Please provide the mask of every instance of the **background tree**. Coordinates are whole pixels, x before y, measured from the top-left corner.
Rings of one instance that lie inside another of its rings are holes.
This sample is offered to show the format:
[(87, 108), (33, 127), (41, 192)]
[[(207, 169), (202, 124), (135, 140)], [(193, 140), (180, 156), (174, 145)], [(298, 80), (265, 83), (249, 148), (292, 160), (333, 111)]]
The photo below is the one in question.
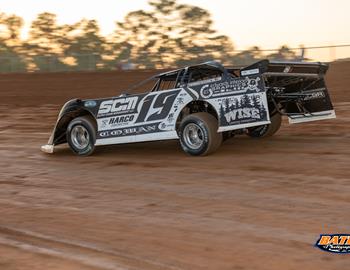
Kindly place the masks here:
[(56, 54), (60, 53), (60, 41), (63, 33), (60, 31), (61, 29), (56, 22), (56, 14), (45, 12), (38, 15), (37, 17), (32, 23), (30, 28), (29, 37), (27, 44), (33, 54), (48, 55)]
[(103, 56), (106, 50), (106, 42), (105, 38), (100, 35), (100, 29), (96, 20), (86, 20), (84, 19), (78, 23), (71, 29), (66, 28), (66, 32), (70, 32), (74, 31), (78, 33), (71, 38), (60, 42), (64, 42), (64, 56), (72, 57), (76, 60), (76, 64), (75, 68), (79, 70), (94, 70), (98, 68), (103, 68)]
[(125, 17), (124, 22), (118, 22), (116, 32), (114, 36), (114, 44), (113, 48), (115, 49), (114, 54), (117, 54), (116, 60), (125, 64), (129, 62), (137, 63), (139, 66), (148, 68), (153, 67), (159, 59), (157, 57), (156, 44), (159, 39), (159, 32), (154, 26), (158, 24), (158, 20), (153, 17), (151, 13), (140, 10), (138, 11), (131, 12)]
[(243, 65), (241, 66), (248, 65), (249, 65), (257, 61), (262, 59), (263, 57), (261, 53), (260, 48), (256, 46), (254, 46), (247, 50), (239, 53), (231, 57), (232, 63), (238, 65)]
[(196, 62), (217, 59), (225, 59), (228, 53), (233, 51), (233, 47), (232, 43), (228, 37), (219, 34), (211, 28), (213, 23), (208, 11), (195, 6), (177, 4), (176, 0), (152, 0), (148, 2), (153, 9), (149, 11), (140, 10), (128, 13), (123, 22), (118, 22), (114, 38), (115, 48), (114, 54), (122, 55), (124, 59), (118, 59), (122, 61), (127, 61), (126, 56), (133, 62), (142, 67), (166, 67), (176, 65), (183, 65), (196, 60)]
[(19, 17), (15, 15), (7, 15), (3, 13), (0, 13), (0, 29), (3, 31), (0, 31), (0, 72), (25, 71), (27, 67), (25, 58), (23, 54), (21, 53), (22, 49), (22, 42), (20, 38), (20, 32), (23, 25), (23, 20)]
[(20, 37), (20, 33), (21, 29), (23, 26), (23, 19), (15, 15), (12, 15), (0, 14), (0, 22), (4, 29), (5, 30), (1, 32), (1, 38), (8, 44), (6, 45), (14, 46), (18, 46), (22, 45), (22, 43)]
[(62, 40), (65, 36), (65, 34), (62, 27), (58, 26), (56, 22), (56, 14), (45, 12), (38, 15), (36, 19), (32, 22), (29, 34), (29, 38), (25, 45), (25, 49), (28, 53), (28, 54), (32, 59), (35, 65), (40, 71), (63, 70), (67, 67), (60, 58), (60, 55), (62, 51)]
[(229, 54), (233, 51), (233, 45), (230, 39), (226, 36), (217, 34), (217, 31), (212, 28), (213, 22), (210, 13), (202, 8), (190, 5), (177, 5), (177, 9), (179, 13), (179, 19), (176, 26), (178, 33), (177, 44), (181, 51), (181, 58), (176, 62), (179, 64), (187, 64), (187, 62), (197, 61), (207, 61), (215, 59), (222, 60), (226, 59)]
[(290, 50), (287, 45), (283, 45), (276, 53), (271, 54), (267, 56), (268, 59), (275, 60), (294, 60), (300, 58), (296, 55), (295, 51)]
[(265, 57), (257, 46), (245, 51), (235, 54), (232, 41), (227, 36), (219, 34), (214, 28), (210, 13), (206, 10), (196, 6), (179, 3), (175, 0), (149, 0), (150, 9), (133, 11), (127, 14), (123, 21), (116, 23), (116, 29), (112, 37), (105, 37), (101, 35), (98, 23), (94, 20), (83, 19), (74, 24), (59, 25), (55, 14), (47, 12), (39, 14), (31, 25), (28, 39), (23, 41), (19, 35), (24, 21), (16, 15), (8, 15), (0, 12), (0, 71), (22, 71), (26, 70), (53, 71), (110, 69), (123, 68), (171, 68), (211, 60), (218, 60), (225, 64), (239, 66), (247, 65), (266, 57), (273, 60), (290, 60), (301, 59), (285, 45), (276, 52)]

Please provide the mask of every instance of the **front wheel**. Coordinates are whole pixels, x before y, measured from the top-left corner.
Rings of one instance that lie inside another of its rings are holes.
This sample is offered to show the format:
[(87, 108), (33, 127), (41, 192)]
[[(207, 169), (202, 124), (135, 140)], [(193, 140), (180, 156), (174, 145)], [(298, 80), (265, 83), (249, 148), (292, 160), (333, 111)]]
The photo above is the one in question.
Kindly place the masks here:
[(67, 141), (72, 151), (76, 154), (81, 156), (85, 156), (89, 155), (93, 153), (96, 139), (96, 131), (94, 123), (91, 118), (86, 116), (81, 116), (83, 117), (78, 117), (73, 119), (69, 124), (67, 128), (66, 135)]
[(210, 114), (201, 112), (202, 113), (196, 113), (186, 116), (182, 121), (179, 128), (179, 133), (180, 143), (183, 150), (187, 153), (194, 156), (202, 156), (207, 155), (214, 152), (218, 149), (222, 142), (222, 133), (217, 133), (218, 126), (218, 122), (216, 118)]

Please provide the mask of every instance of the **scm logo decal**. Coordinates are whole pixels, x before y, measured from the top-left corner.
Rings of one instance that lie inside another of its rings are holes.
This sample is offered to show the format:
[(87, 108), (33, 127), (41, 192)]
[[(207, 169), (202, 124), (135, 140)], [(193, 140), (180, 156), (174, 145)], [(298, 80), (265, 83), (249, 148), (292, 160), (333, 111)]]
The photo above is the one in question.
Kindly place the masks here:
[(315, 247), (316, 246), (322, 250), (334, 253), (350, 253), (350, 234), (322, 234), (316, 243)]

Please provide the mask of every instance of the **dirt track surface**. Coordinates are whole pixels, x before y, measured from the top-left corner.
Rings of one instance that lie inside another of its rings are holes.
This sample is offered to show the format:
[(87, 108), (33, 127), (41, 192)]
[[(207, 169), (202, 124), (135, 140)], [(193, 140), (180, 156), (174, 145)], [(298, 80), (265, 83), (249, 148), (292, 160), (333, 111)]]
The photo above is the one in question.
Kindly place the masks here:
[(0, 269), (114, 269), (118, 270), (131, 269), (149, 270), (166, 269), (220, 269), (347, 269), (350, 256), (329, 254), (313, 246), (321, 233), (350, 233), (350, 100), (349, 87), (350, 63), (341, 67), (335, 66), (327, 78), (336, 107), (337, 119), (291, 126), (285, 123), (279, 133), (271, 139), (254, 140), (241, 136), (226, 141), (217, 153), (209, 157), (195, 158), (184, 155), (177, 142), (173, 141), (100, 147), (93, 156), (85, 158), (75, 157), (66, 146), (60, 146), (54, 156), (39, 152), (40, 145), (46, 142), (59, 109), (65, 100), (78, 94), (82, 97), (110, 96), (124, 88), (126, 83), (146, 77), (153, 72), (129, 73), (0, 75)]

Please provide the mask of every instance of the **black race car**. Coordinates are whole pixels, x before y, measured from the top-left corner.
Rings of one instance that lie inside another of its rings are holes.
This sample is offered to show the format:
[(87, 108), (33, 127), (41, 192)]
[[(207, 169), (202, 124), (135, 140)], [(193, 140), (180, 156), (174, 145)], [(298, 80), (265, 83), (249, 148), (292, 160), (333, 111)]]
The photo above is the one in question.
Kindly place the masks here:
[(57, 122), (47, 145), (42, 146), (42, 152), (54, 153), (54, 146), (67, 142), (75, 154), (82, 155), (90, 155), (96, 146), (103, 145), (174, 139), (179, 139), (183, 150), (190, 155), (206, 155), (215, 151), (221, 144), (223, 140), (237, 133), (244, 133), (255, 138), (261, 138), (273, 135), (280, 128), (282, 116), (287, 116), (290, 123), (298, 123), (324, 119), (335, 118), (335, 114), (324, 79), (328, 66), (322, 63), (274, 62), (263, 60), (244, 68), (226, 68), (217, 62), (213, 61), (178, 69), (157, 75), (145, 81), (154, 80), (154, 87), (145, 93), (133, 95), (125, 94), (108, 98), (82, 100), (74, 99), (67, 102), (60, 111)]

